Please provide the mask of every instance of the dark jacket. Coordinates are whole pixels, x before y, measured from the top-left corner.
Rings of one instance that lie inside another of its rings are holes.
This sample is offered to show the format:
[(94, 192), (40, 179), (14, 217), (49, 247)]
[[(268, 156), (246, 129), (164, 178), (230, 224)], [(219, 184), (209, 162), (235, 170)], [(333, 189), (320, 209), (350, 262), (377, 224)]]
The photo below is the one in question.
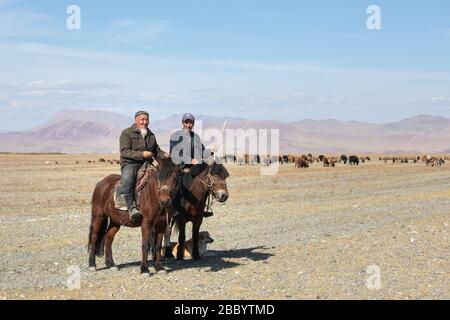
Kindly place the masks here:
[[(200, 164), (204, 156), (204, 152), (205, 148), (201, 141), (201, 139), (199, 135), (193, 132), (187, 132), (182, 129), (173, 133), (170, 140), (170, 154), (173, 162), (178, 165), (182, 169), (186, 167), (190, 167), (192, 159), (196, 159)], [(187, 150), (187, 154), (183, 153)]]
[(145, 161), (149, 161), (149, 159), (143, 157), (143, 152), (148, 151), (152, 152), (154, 156), (163, 157), (164, 153), (159, 147), (157, 143), (155, 135), (148, 129), (147, 135), (144, 140), (138, 128), (137, 129), (134, 123), (132, 126), (122, 131), (120, 138), (120, 156), (121, 164), (126, 163), (144, 163)]

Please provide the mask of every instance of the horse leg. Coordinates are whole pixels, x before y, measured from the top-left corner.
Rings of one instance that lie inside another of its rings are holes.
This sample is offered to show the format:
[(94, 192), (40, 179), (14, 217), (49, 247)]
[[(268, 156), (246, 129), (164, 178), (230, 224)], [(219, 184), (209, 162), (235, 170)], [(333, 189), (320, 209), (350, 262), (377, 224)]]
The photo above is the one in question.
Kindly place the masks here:
[(202, 218), (198, 218), (200, 219), (196, 219), (193, 223), (192, 232), (193, 250), (192, 255), (193, 260), (200, 260), (201, 258), (199, 252), (198, 244), (199, 240), (199, 233), (200, 227), (202, 223)]
[(164, 252), (164, 258), (166, 261), (175, 257), (173, 255), (172, 252), (170, 242), (171, 232), (172, 234), (171, 225), (169, 225), (164, 231), (164, 235), (163, 240), (164, 240), (163, 244)]
[(163, 266), (161, 265), (162, 247), (162, 241), (164, 233), (162, 232), (158, 232), (156, 238), (156, 245), (155, 252), (156, 250), (155, 259), (155, 268), (156, 272), (160, 271), (165, 270)]
[(101, 215), (103, 214), (93, 213), (92, 214), (88, 245), (89, 251), (89, 259), (88, 264), (90, 270), (96, 270), (96, 254), (98, 254), (97, 249), (98, 245), (97, 243), (101, 235), (99, 236), (102, 230), (102, 226), (104, 225), (104, 219), (106, 218)]
[(186, 223), (184, 220), (181, 222), (179, 222), (179, 232), (178, 241), (177, 260), (179, 260), (180, 261), (184, 259), (184, 253), (185, 235), (185, 229)]
[(150, 221), (146, 218), (144, 218), (141, 228), (142, 236), (142, 259), (140, 269), (141, 274), (149, 274), (148, 263), (148, 255), (150, 248), (150, 237), (151, 225)]
[(105, 264), (107, 268), (117, 268), (113, 259), (112, 252), (112, 245), (114, 238), (116, 234), (119, 230), (120, 229), (120, 225), (115, 223), (111, 221), (110, 225), (108, 228), (105, 238)]

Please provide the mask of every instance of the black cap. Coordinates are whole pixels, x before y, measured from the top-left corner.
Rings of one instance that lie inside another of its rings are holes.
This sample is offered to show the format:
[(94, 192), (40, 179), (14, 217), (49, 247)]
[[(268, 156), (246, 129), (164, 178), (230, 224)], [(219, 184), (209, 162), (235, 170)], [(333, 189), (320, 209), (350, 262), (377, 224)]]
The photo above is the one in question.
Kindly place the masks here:
[(144, 111), (139, 111), (135, 114), (135, 118), (142, 115), (146, 115), (148, 118), (149, 116), (148, 112)]
[(190, 120), (193, 122), (195, 122), (195, 118), (191, 113), (187, 113), (183, 115), (182, 122), (184, 122)]

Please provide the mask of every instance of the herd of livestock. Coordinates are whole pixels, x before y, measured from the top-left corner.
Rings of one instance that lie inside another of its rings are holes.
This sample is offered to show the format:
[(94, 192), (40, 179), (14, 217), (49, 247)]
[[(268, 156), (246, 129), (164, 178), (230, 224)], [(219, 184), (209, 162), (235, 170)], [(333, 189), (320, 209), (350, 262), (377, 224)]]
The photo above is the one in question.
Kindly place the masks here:
[[(327, 156), (323, 155), (315, 156), (309, 153), (298, 156), (294, 155), (270, 156), (251, 155), (247, 154), (242, 156), (230, 155), (223, 156), (222, 160), (226, 163), (233, 163), (239, 165), (259, 165), (257, 164), (270, 165), (275, 163), (282, 164), (294, 164), (296, 168), (309, 168), (311, 164), (316, 163), (323, 164), (324, 167), (335, 167), (337, 163), (342, 163), (345, 165), (358, 165), (372, 160), (369, 156), (343, 155), (339, 157), (335, 156)], [(423, 163), (432, 167), (440, 166), (447, 161), (450, 161), (450, 156), (442, 157), (438, 157), (427, 155), (416, 156), (394, 157), (379, 157), (378, 160), (387, 163)]]
[[(297, 168), (309, 168), (311, 164), (316, 163), (321, 164), (325, 167), (335, 167), (337, 163), (341, 163), (345, 165), (359, 165), (371, 161), (370, 156), (342, 155), (340, 157), (334, 156), (326, 156), (324, 155), (314, 156), (312, 154), (302, 155), (263, 156), (246, 154), (242, 156), (230, 155), (223, 156), (221, 160), (225, 163), (241, 165), (269, 165), (277, 163), (278, 164), (293, 164)], [(443, 156), (439, 157), (427, 155), (419, 155), (417, 156), (389, 157), (378, 157), (378, 160), (387, 163), (423, 163), (427, 166), (436, 167), (443, 165), (446, 161), (450, 161), (450, 156)], [(101, 158), (96, 161), (92, 160), (87, 160), (87, 164), (106, 163), (113, 165), (119, 165), (121, 161)], [(50, 165), (58, 165), (63, 164), (62, 161), (46, 161), (45, 164)], [(76, 161), (76, 164), (80, 164), (80, 161)]]

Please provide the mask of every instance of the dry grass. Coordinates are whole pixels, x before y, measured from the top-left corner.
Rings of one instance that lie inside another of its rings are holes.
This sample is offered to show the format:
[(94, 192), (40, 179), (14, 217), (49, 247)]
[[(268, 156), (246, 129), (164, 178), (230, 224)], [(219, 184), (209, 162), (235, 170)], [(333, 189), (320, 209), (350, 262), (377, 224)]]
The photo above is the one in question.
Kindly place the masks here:
[[(202, 229), (209, 231), (216, 240), (210, 248), (216, 254), (199, 262), (168, 263), (169, 273), (161, 273), (146, 279), (140, 277), (136, 263), (140, 260), (140, 231), (136, 229), (121, 229), (114, 244), (115, 261), (124, 267), (117, 273), (105, 270), (94, 273), (87, 272), (86, 240), (90, 220), (89, 201), (95, 184), (106, 175), (120, 172), (119, 166), (98, 162), (99, 158), (118, 159), (113, 155), (47, 155), (0, 154), (0, 244), (0, 298), (19, 299), (91, 298), (198, 299), (230, 298), (243, 299), (329, 298), (333, 299), (410, 298), (428, 299), (449, 298), (449, 251), (448, 227), (450, 212), (450, 164), (434, 169), (421, 164), (385, 164), (373, 155), (368, 155), (374, 160), (354, 168), (340, 164), (335, 168), (324, 168), (316, 164), (311, 169), (295, 169), (292, 165), (282, 166), (276, 176), (260, 176), (260, 167), (228, 165), (231, 176), (228, 182), (230, 198), (225, 206), (216, 206), (214, 217), (205, 221)], [(82, 273), (82, 289), (70, 291), (66, 287), (66, 268), (71, 265), (80, 266)], [(371, 265), (380, 266), (382, 286), (380, 290), (368, 290), (366, 268)], [(58, 161), (60, 165), (46, 165), (46, 161)]]

